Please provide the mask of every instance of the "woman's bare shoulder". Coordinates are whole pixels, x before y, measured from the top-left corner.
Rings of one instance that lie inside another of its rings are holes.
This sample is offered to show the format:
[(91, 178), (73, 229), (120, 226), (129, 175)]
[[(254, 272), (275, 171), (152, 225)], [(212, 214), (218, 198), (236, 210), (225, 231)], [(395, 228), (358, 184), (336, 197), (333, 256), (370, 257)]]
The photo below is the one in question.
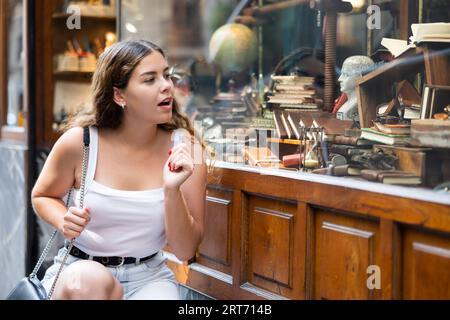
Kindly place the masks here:
[(82, 156), (83, 148), (83, 128), (79, 127), (74, 127), (64, 132), (62, 136), (58, 139), (53, 148), (57, 153), (62, 153), (65, 159), (70, 157), (74, 160), (78, 160)]

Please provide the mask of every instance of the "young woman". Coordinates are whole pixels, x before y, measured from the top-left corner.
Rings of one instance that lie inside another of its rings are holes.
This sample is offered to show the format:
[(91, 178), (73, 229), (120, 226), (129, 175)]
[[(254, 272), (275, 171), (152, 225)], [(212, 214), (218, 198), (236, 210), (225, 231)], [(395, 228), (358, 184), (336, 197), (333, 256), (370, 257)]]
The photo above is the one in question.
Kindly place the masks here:
[[(74, 117), (69, 121), (67, 130), (55, 144), (35, 185), (32, 194), (33, 207), (40, 217), (58, 229), (67, 240), (75, 239), (74, 244), (57, 284), (52, 299), (179, 299), (178, 287), (173, 274), (167, 266), (161, 249), (167, 244), (179, 260), (189, 260), (193, 255), (203, 236), (206, 181), (206, 167), (201, 156), (194, 157), (192, 151), (198, 142), (194, 137), (194, 131), (187, 117), (181, 114), (172, 94), (173, 87), (168, 64), (162, 49), (149, 41), (124, 41), (113, 45), (100, 56), (93, 78), (93, 107)], [(75, 188), (75, 204), (79, 204), (83, 151), (83, 128), (87, 125), (90, 132), (89, 160), (87, 169), (84, 208), (74, 206), (67, 209), (62, 199), (71, 187)], [(55, 258), (55, 264), (48, 269), (43, 280), (44, 287), (49, 290), (67, 249), (63, 247)], [(173, 146), (173, 132), (182, 129), (189, 133), (184, 142)]]

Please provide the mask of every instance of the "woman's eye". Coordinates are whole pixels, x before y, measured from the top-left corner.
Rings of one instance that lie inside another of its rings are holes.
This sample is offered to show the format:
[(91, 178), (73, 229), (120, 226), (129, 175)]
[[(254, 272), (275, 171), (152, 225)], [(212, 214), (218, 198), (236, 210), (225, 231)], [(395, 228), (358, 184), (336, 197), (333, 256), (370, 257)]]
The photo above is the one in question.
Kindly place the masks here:
[(155, 79), (153, 78), (149, 79), (144, 80), (145, 83), (153, 83)]
[(171, 78), (172, 74), (170, 73), (168, 73), (164, 75), (165, 79), (167, 79)]

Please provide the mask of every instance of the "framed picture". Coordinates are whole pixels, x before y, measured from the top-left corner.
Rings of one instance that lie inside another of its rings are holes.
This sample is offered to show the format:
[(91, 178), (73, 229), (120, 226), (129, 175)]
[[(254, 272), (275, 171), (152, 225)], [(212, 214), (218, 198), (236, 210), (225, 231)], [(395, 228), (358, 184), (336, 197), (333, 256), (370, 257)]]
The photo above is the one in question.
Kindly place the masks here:
[(444, 112), (444, 108), (448, 105), (450, 105), (450, 86), (432, 85), (428, 85), (424, 85), (422, 98), (421, 109), (421, 119), (425, 119), (432, 118), (434, 114)]

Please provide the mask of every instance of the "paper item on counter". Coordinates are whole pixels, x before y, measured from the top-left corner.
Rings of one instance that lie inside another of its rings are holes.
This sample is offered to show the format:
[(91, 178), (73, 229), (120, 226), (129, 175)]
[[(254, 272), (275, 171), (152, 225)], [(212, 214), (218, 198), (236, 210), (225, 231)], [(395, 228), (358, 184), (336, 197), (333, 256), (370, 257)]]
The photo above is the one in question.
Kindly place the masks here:
[(410, 38), (410, 43), (433, 42), (450, 42), (450, 23), (425, 23), (421, 24), (411, 24), (412, 35)]
[(417, 46), (415, 45), (424, 42), (450, 42), (450, 23), (425, 23), (423, 24), (411, 24), (412, 36), (409, 38), (410, 42), (408, 45), (407, 41), (403, 40), (388, 38), (382, 38), (381, 44), (386, 48), (392, 53), (395, 58), (399, 56), (408, 50)]
[(403, 40), (388, 38), (383, 38), (381, 42), (381, 46), (382, 45), (389, 50), (394, 57), (398, 57), (399, 56), (408, 50), (412, 48), (413, 48), (417, 47), (412, 43), (408, 45), (407, 41)]

